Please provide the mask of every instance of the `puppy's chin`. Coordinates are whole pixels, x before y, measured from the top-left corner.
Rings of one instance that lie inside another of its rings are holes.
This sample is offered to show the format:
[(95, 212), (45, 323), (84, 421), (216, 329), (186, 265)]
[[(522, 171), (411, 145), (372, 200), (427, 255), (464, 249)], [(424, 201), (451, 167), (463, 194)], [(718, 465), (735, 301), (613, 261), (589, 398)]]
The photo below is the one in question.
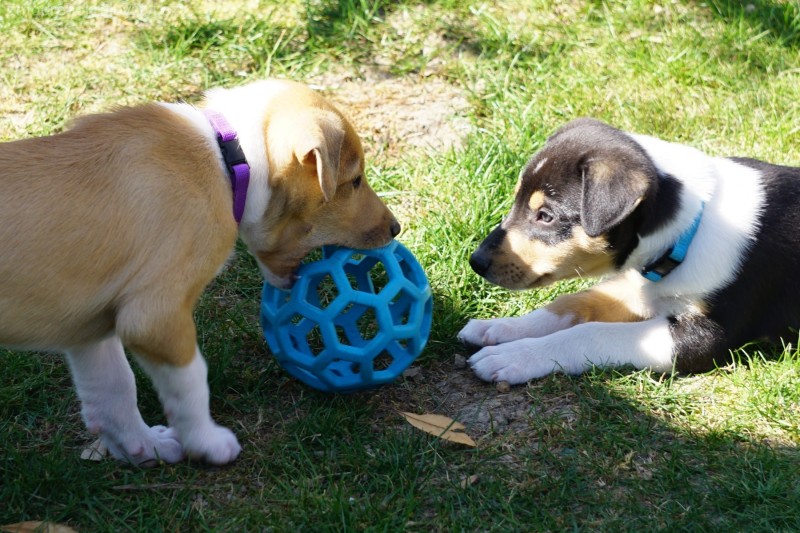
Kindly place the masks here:
[(551, 284), (558, 280), (550, 274), (542, 274), (534, 279), (532, 282), (530, 282), (526, 288), (530, 289), (535, 288), (539, 288), (544, 287)]
[(276, 288), (286, 290), (291, 289), (297, 278), (296, 274), (293, 273), (287, 276), (279, 276), (270, 271), (268, 267), (259, 262), (259, 267), (264, 278), (267, 283)]
[(491, 283), (512, 291), (521, 291), (544, 287), (558, 280), (557, 278), (554, 278), (552, 274), (542, 274), (523, 279), (515, 279), (513, 280), (496, 278), (490, 275), (484, 276), (485, 279)]

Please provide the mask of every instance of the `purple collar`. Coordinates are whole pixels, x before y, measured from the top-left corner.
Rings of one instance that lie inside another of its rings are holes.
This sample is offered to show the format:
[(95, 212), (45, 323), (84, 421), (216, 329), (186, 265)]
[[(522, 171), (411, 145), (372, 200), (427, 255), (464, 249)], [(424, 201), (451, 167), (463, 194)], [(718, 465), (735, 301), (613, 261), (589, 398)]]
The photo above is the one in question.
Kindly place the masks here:
[(235, 131), (221, 113), (208, 109), (202, 109), (204, 114), (214, 129), (219, 147), (224, 161), (229, 173), (233, 196), (233, 212), (237, 225), (241, 220), (243, 215), (250, 176), (250, 168), (240, 144)]

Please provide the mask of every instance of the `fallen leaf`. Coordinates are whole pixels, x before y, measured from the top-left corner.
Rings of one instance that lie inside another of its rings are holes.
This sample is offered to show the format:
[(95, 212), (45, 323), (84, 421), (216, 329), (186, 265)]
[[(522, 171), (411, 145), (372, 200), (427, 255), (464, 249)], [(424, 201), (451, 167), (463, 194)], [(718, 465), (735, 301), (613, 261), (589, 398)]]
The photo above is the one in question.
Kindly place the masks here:
[(475, 474), (468, 477), (465, 477), (461, 482), (461, 487), (464, 488), (474, 485), (478, 483), (480, 479), (479, 475)]
[(465, 426), (462, 424), (446, 416), (434, 414), (425, 414), (421, 415), (405, 412), (400, 412), (412, 426), (445, 440), (462, 444), (472, 447), (476, 446), (475, 441), (464, 432)]
[(8, 533), (77, 533), (75, 530), (67, 526), (50, 522), (32, 521), (26, 521), (18, 523), (0, 526), (0, 531)]
[(84, 460), (96, 461), (100, 461), (108, 455), (108, 448), (103, 444), (101, 439), (98, 439), (82, 451), (80, 458)]

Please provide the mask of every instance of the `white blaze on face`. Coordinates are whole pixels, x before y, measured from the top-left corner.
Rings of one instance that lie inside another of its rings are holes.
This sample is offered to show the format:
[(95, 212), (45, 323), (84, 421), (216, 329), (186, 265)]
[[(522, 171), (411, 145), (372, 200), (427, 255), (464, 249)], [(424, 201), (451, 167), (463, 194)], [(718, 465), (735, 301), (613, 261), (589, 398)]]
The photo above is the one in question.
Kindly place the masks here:
[[(521, 170), (516, 183), (514, 191), (514, 196), (518, 193), (521, 188), (523, 180), (523, 175), (524, 177), (526, 171), (526, 167), (522, 167), (524, 168)], [(533, 170), (533, 174), (537, 173), (543, 166), (547, 162), (547, 158), (542, 158), (536, 165)]]

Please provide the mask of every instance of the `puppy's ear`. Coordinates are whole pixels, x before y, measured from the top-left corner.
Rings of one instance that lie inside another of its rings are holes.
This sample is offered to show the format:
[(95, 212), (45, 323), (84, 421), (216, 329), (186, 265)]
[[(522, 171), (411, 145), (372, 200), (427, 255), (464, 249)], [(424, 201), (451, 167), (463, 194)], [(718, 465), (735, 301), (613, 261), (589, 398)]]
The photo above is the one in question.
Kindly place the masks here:
[(589, 158), (581, 164), (583, 184), (581, 207), (581, 223), (584, 230), (590, 237), (595, 237), (610, 230), (631, 214), (643, 199), (650, 186), (650, 181), (644, 171), (627, 169), (624, 165), (605, 159)]
[(307, 122), (300, 127), (299, 135), (294, 148), (296, 158), (306, 167), (313, 168), (318, 178), (325, 202), (330, 201), (335, 194), (338, 182), (340, 155), (345, 133), (340, 119), (332, 113), (316, 112), (301, 122)]

